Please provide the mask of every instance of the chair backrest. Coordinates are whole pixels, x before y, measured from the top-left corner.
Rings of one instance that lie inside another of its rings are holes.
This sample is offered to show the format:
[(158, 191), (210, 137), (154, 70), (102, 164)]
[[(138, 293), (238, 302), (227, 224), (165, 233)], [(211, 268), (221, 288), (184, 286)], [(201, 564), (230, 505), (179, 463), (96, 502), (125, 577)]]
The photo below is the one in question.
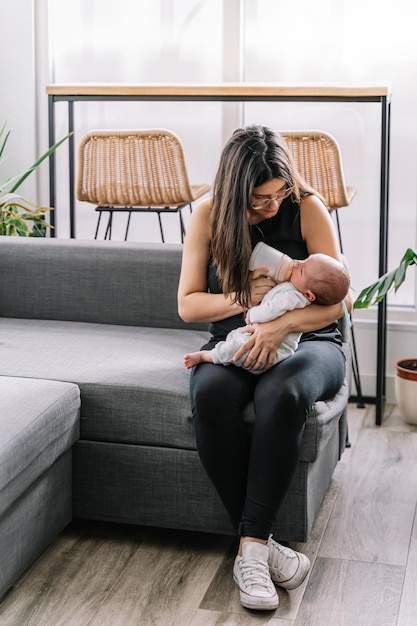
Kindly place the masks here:
[(329, 210), (348, 206), (357, 190), (352, 187), (346, 187), (344, 178), (340, 148), (335, 138), (325, 131), (280, 131), (293, 157), (296, 167), (307, 183), (322, 195)]
[(187, 173), (181, 141), (173, 132), (165, 129), (140, 129), (136, 130), (94, 130), (85, 135), (79, 144), (76, 195), (78, 200), (85, 201), (101, 206), (172, 206), (193, 201), (193, 196)]

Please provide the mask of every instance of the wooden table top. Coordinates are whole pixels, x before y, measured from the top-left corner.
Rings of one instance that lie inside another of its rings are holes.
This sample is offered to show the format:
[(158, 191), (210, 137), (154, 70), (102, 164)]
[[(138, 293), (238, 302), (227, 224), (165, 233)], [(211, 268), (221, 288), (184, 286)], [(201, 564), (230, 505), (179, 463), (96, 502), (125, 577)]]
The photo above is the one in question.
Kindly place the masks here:
[(217, 84), (165, 83), (145, 83), (139, 84), (113, 83), (63, 83), (47, 85), (46, 90), (47, 95), (76, 96), (154, 96), (173, 97), (184, 96), (211, 97), (272, 97), (276, 96), (293, 97), (313, 97), (368, 98), (390, 97), (390, 84), (351, 84), (347, 83), (333, 84), (311, 84), (297, 83), (293, 84), (275, 83), (221, 83)]

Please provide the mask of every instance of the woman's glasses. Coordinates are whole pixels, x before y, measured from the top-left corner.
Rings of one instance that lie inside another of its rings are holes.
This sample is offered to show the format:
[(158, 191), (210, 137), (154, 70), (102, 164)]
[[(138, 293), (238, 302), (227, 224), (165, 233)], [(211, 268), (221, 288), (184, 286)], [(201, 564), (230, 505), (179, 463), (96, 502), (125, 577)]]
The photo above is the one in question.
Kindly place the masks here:
[(290, 187), (282, 191), (281, 191), (274, 196), (275, 197), (260, 200), (250, 203), (250, 208), (254, 210), (260, 210), (264, 209), (268, 207), (272, 201), (280, 201), (288, 197), (294, 191), (294, 187)]

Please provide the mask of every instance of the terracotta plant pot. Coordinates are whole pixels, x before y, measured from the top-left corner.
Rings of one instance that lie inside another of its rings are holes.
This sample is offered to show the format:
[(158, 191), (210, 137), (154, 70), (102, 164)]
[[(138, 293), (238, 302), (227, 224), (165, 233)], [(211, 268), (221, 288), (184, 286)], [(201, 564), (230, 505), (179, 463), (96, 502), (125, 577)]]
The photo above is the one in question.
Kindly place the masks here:
[(410, 424), (417, 425), (417, 358), (410, 358), (397, 361), (395, 365), (397, 373), (395, 381), (396, 398), (401, 412), (405, 421)]

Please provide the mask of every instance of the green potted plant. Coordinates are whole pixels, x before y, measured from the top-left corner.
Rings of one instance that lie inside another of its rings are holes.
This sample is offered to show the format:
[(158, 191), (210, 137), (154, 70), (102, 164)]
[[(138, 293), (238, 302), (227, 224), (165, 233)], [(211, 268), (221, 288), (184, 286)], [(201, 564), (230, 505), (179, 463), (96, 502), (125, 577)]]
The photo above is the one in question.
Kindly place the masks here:
[[(45, 219), (45, 214), (52, 208), (48, 207), (42, 207), (24, 198), (16, 192), (29, 175), (65, 141), (71, 135), (69, 134), (52, 146), (23, 173), (7, 180), (3, 183), (0, 182), (0, 235), (29, 236), (45, 236), (46, 229), (52, 227)], [(0, 131), (0, 166), (3, 161), (3, 156), (11, 130), (6, 130), (7, 123), (4, 123)]]
[[(408, 247), (402, 258), (398, 267), (382, 276), (376, 281), (362, 290), (354, 303), (354, 308), (358, 309), (363, 308), (367, 308), (371, 305), (381, 302), (391, 290), (397, 291), (405, 279), (407, 270), (412, 265), (417, 265), (417, 252)], [(402, 414), (406, 422), (417, 426), (417, 378), (417, 358), (404, 358), (395, 363), (397, 377), (396, 375), (395, 386), (397, 401)]]

